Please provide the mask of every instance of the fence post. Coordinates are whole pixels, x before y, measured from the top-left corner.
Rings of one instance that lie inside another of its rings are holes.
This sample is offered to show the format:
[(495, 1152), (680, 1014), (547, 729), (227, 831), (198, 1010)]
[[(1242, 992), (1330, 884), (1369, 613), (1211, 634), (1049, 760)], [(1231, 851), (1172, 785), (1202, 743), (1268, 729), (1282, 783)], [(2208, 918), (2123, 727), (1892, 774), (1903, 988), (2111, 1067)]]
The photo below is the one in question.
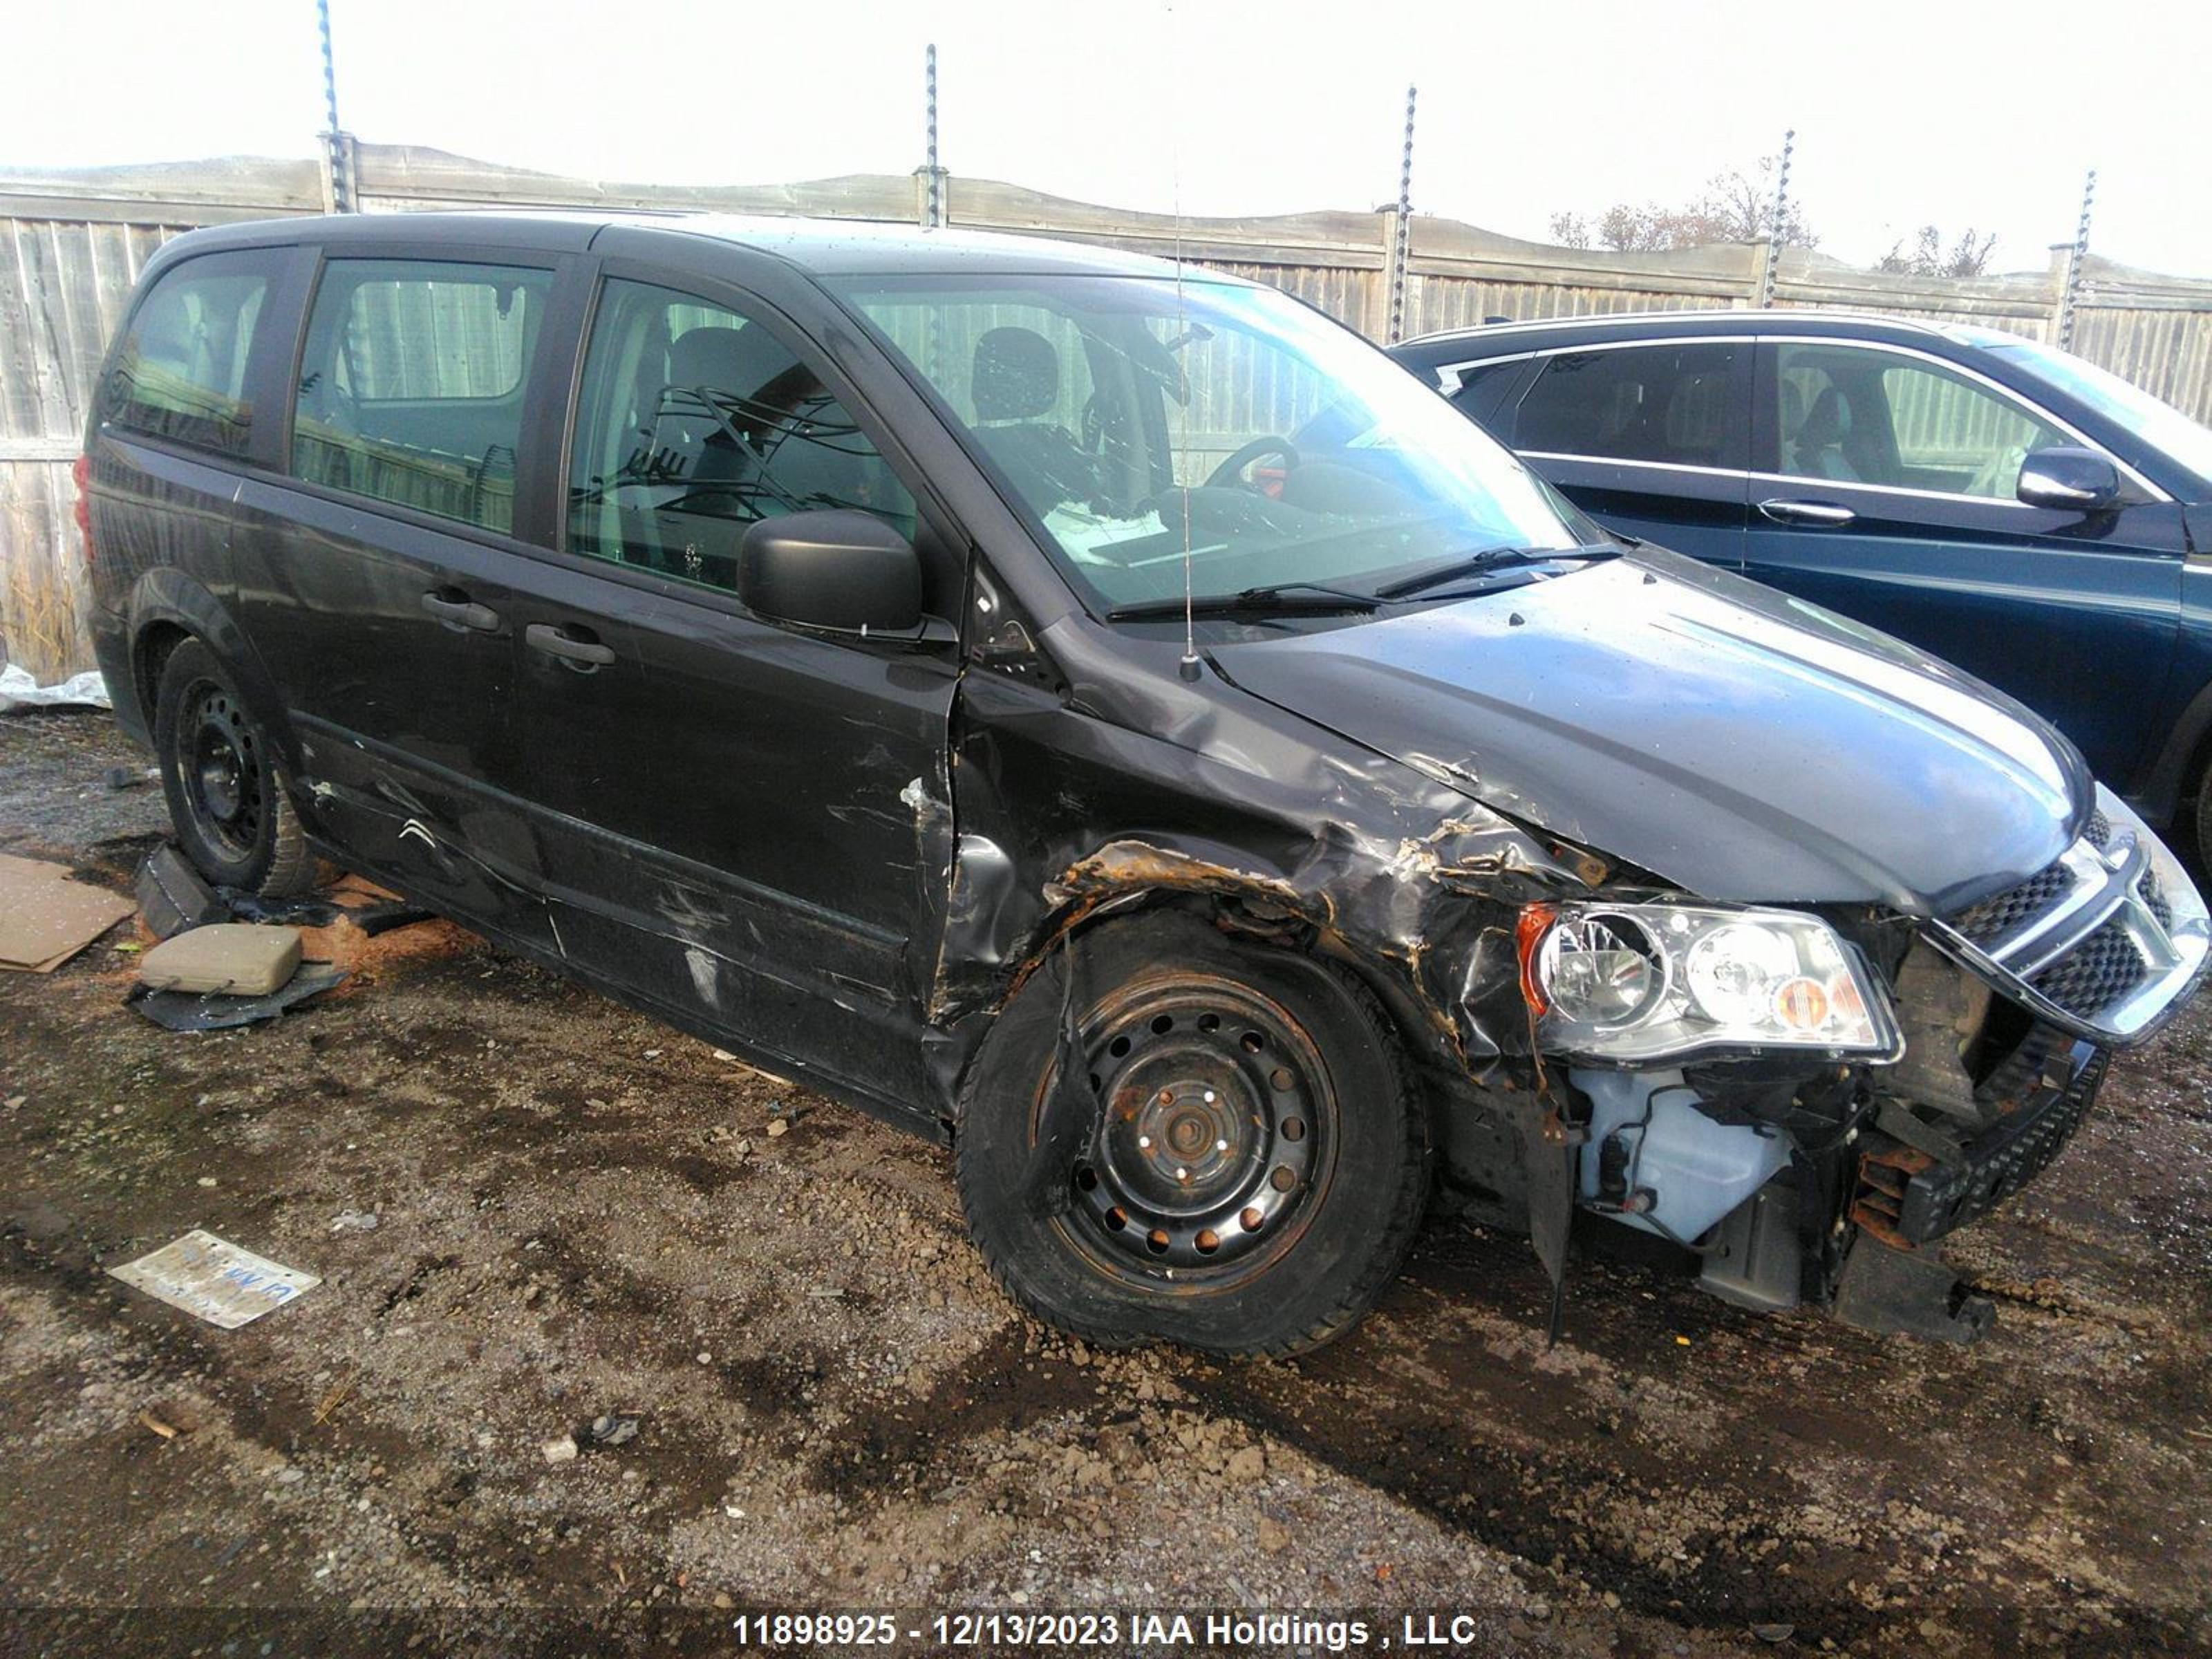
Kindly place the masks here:
[(1408, 85), (1399, 193), (1390, 221), (1388, 262), (1388, 310), (1383, 343), (1395, 343), (1404, 337), (1405, 297), (1410, 256), (1410, 190), (1413, 163), (1415, 110), (1417, 87)]
[(355, 154), (350, 138), (341, 127), (335, 85), (334, 58), (328, 0), (316, 0), (327, 120), (324, 141), (323, 192), (325, 212), (349, 213), (358, 211), (357, 183), (354, 170)]
[(2081, 280), (2081, 272), (2087, 249), (2092, 209), (2098, 173), (2093, 168), (2087, 173), (2076, 232), (2068, 261), (2059, 312), (2057, 343), (2061, 349), (2071, 349), (2075, 320)]
[(1794, 148), (1794, 129), (1786, 131), (1777, 172), (1776, 188), (1768, 222), (1765, 253), (1759, 289), (1758, 308), (1770, 308), (1773, 307), (1781, 250), (1786, 234), (1787, 185)]
[(945, 223), (945, 176), (939, 162), (937, 48), (933, 42), (926, 46), (925, 126), (925, 166), (917, 184), (919, 223), (925, 228), (939, 228)]

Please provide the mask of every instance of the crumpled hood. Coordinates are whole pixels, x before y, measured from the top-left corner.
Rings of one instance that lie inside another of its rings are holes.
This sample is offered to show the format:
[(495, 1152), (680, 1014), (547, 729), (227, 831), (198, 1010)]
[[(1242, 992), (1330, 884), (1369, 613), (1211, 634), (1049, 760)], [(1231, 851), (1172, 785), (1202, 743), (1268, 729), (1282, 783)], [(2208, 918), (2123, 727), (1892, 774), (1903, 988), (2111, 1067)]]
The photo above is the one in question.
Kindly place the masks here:
[(2036, 716), (1993, 690), (1901, 643), (1771, 591), (1654, 549), (1547, 580), (1328, 631), (1217, 646), (1213, 660), (1240, 687), (1551, 833), (1629, 861), (1707, 899), (1778, 902), (1875, 902), (1911, 914), (1944, 914), (2035, 873), (2061, 854), (2091, 807), (2092, 783), (2076, 752)]

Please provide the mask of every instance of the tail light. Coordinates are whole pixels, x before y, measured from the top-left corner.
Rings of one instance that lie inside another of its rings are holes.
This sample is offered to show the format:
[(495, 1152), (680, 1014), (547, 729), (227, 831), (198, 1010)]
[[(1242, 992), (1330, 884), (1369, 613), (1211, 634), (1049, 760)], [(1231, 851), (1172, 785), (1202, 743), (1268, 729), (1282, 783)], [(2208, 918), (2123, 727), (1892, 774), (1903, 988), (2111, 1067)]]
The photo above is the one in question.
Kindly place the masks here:
[(88, 569), (94, 564), (94, 551), (89, 511), (91, 464), (89, 454), (78, 456), (72, 467), (72, 477), (76, 491), (73, 511), (75, 521), (82, 537), (83, 555)]

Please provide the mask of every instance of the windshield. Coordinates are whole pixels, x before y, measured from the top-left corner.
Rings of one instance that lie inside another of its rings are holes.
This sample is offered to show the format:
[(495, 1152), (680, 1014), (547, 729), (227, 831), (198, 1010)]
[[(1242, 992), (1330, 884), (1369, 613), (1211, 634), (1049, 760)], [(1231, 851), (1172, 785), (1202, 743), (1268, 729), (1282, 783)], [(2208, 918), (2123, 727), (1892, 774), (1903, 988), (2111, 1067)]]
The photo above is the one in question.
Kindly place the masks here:
[(2141, 388), (2074, 355), (2036, 343), (2024, 342), (1992, 349), (2003, 355), (2025, 361), (2041, 375), (2193, 474), (2201, 484), (2191, 498), (2202, 501), (2212, 488), (2212, 430)]
[(1297, 583), (1368, 590), (1409, 570), (1488, 549), (1571, 550), (1580, 538), (1555, 495), (1416, 377), (1349, 332), (1273, 289), (1173, 278), (1039, 275), (1012, 277), (849, 278), (834, 285), (939, 394), (968, 442), (1042, 528), (1064, 569), (1106, 611), (1182, 597), (1187, 538), (1193, 591), (1200, 600)]

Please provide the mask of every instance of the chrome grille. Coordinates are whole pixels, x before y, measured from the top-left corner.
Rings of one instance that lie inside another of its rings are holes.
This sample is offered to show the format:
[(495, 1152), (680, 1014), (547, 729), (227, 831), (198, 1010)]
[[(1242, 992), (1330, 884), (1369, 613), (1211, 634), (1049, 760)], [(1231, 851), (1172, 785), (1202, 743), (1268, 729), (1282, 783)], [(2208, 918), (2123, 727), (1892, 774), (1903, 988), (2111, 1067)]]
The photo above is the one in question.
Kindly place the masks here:
[(2077, 1035), (2106, 1044), (2126, 1042), (2148, 1034), (2193, 980), (2204, 962), (2211, 933), (2204, 905), (2172, 856), (2124, 805), (2101, 790), (2100, 805), (2075, 844), (2052, 865), (2022, 884), (1929, 925), (1931, 940), (2016, 1002)]

